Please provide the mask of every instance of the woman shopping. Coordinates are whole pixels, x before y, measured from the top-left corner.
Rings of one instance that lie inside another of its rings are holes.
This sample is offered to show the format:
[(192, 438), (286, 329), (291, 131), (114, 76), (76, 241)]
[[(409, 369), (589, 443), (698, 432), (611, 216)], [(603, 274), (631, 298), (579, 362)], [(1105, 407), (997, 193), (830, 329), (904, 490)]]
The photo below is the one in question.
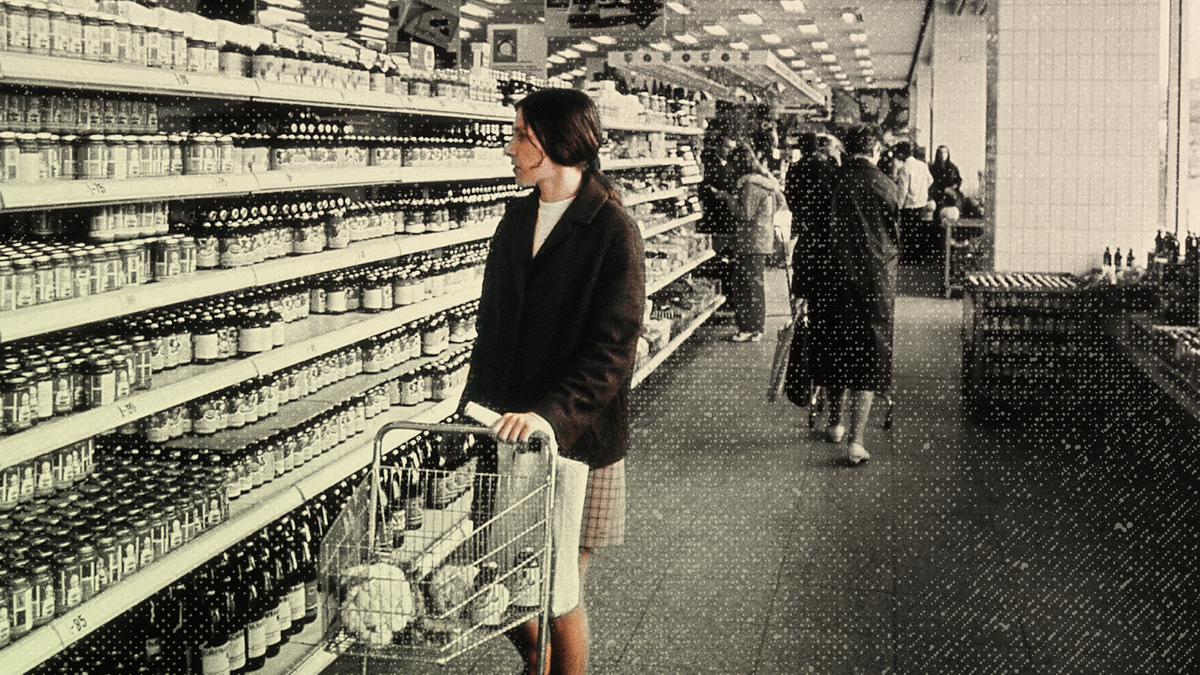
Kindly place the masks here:
[(738, 332), (729, 338), (734, 342), (757, 342), (761, 340), (765, 322), (766, 306), (764, 279), (766, 260), (774, 251), (775, 240), (774, 217), (777, 210), (787, 208), (781, 186), (767, 167), (766, 159), (772, 156), (773, 146), (772, 136), (757, 133), (743, 150), (739, 166), (742, 175), (738, 180), (736, 193), (721, 193), (738, 219), (735, 247), (739, 262), (736, 279), (731, 290), (734, 299)]
[[(829, 440), (837, 445), (848, 439), (847, 461), (854, 466), (870, 459), (865, 443), (868, 420), (875, 392), (888, 392), (891, 382), (895, 290), (900, 237), (899, 228), (900, 191), (894, 182), (876, 167), (882, 145), (876, 130), (864, 125), (850, 129), (843, 140), (850, 157), (834, 174), (831, 185), (830, 218), (825, 221), (824, 230), (814, 233), (815, 244), (811, 257), (810, 363), (814, 384), (832, 392), (844, 391), (843, 395), (832, 397), (827, 431)], [(844, 418), (849, 413), (849, 427)]]
[[(643, 243), (638, 229), (626, 213), (612, 184), (599, 169), (597, 157), (602, 136), (597, 110), (589, 97), (579, 90), (543, 89), (517, 102), (513, 137), (506, 148), (519, 185), (535, 187), (531, 195), (511, 202), (491, 242), (477, 319), (478, 335), (463, 399), (504, 413), (492, 428), (503, 441), (525, 441), (537, 430), (556, 437), (563, 458), (582, 462), (590, 468), (579, 555), (579, 590), (593, 548), (622, 542), (624, 522), (624, 456), (627, 450), (630, 385), (645, 300)], [(529, 622), (508, 634), (526, 659), (530, 673), (585, 673), (588, 654), (588, 626), (581, 595), (576, 608), (556, 613), (551, 623), (550, 652), (546, 669), (536, 667), (537, 623)]]

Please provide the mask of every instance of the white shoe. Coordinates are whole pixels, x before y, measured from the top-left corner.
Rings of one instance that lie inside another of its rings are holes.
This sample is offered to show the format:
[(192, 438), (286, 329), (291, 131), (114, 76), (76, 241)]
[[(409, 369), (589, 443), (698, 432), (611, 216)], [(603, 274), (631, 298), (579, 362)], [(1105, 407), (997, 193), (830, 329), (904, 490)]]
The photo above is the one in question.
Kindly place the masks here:
[(740, 332), (728, 338), (733, 342), (760, 342), (762, 338), (762, 333), (758, 332)]
[(851, 442), (849, 445), (849, 452), (847, 460), (852, 466), (857, 466), (869, 460), (870, 456), (863, 445), (857, 442)]
[(835, 426), (829, 427), (826, 431), (828, 440), (835, 444), (840, 444), (845, 438), (847, 430), (845, 426), (840, 424)]

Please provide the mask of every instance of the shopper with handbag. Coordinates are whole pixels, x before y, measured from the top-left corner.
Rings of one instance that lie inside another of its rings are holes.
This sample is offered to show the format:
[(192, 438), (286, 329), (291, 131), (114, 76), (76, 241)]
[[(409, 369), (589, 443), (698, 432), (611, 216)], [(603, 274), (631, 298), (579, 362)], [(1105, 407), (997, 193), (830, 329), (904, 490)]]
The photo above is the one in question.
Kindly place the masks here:
[[(503, 441), (527, 441), (536, 430), (556, 437), (562, 457), (590, 466), (579, 547), (579, 586), (594, 548), (622, 542), (624, 522), (624, 458), (628, 442), (628, 410), (633, 369), (645, 301), (645, 261), (641, 233), (625, 211), (612, 182), (599, 170), (598, 155), (602, 134), (596, 107), (584, 92), (567, 89), (542, 89), (517, 102), (513, 137), (506, 148), (519, 184), (536, 188), (531, 195), (511, 202), (491, 241), (477, 318), (478, 333), (463, 399), (504, 413), (492, 428)], [(555, 611), (551, 629), (549, 662), (544, 669), (536, 665), (537, 624), (530, 621), (508, 634), (527, 661), (530, 673), (585, 674), (588, 655), (588, 623), (580, 588), (578, 606)]]

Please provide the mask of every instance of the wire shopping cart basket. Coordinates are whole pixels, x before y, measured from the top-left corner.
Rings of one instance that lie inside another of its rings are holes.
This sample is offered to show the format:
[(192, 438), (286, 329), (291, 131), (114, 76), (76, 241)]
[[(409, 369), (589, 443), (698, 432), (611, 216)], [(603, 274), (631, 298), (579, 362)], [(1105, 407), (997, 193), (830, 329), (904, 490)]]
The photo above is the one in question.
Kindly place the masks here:
[[(538, 437), (527, 444), (498, 444), (488, 426), (394, 422), (383, 427), (375, 437), (372, 470), (355, 491), (321, 543), (319, 575), (324, 588), (322, 614), (326, 649), (333, 653), (362, 657), (364, 674), (369, 658), (443, 664), (529, 620), (539, 621), (538, 663), (545, 663), (554, 573), (554, 538), (551, 520), (555, 486), (554, 460), (556, 449), (553, 439)], [(474, 459), (453, 471), (384, 463), (384, 437), (394, 430), (428, 431), (436, 442), (454, 444), (473, 436), (480, 446), (512, 450), (520, 460), (508, 463), (508, 473), (476, 471)], [(400, 513), (404, 503), (424, 494), (419, 525)]]

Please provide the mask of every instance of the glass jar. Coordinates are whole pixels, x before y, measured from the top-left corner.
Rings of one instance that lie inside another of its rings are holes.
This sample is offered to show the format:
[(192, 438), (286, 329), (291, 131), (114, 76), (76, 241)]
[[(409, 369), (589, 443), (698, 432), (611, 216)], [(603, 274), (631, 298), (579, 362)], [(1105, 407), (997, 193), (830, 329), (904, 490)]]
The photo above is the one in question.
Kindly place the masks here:
[(83, 58), (83, 29), (82, 12), (73, 8), (68, 7), (63, 10), (65, 18), (65, 35), (64, 56), (70, 58)]
[(51, 302), (55, 299), (53, 295), (54, 289), (53, 270), (50, 256), (40, 255), (33, 258), (34, 268), (34, 304), (45, 304)]
[(106, 152), (105, 177), (111, 180), (122, 180), (128, 178), (128, 151), (125, 141), (125, 136), (120, 134), (107, 135), (108, 152)]
[(72, 263), (73, 277), (73, 283), (72, 294), (74, 298), (87, 297), (91, 295), (91, 279), (92, 265), (88, 253), (82, 250), (75, 250), (70, 253)]
[(27, 11), (28, 15), (28, 47), (30, 53), (45, 56), (50, 56), (50, 24), (48, 7), (45, 2), (36, 1), (28, 3)]
[(116, 46), (117, 41), (116, 32), (116, 26), (114, 18), (102, 14), (97, 19), (99, 31), (98, 31), (100, 43), (99, 48), (99, 61), (107, 63), (115, 63), (117, 59)]
[(130, 32), (127, 56), (127, 61), (130, 65), (138, 67), (146, 67), (146, 25), (137, 21), (131, 21), (129, 25), (130, 27)]
[(14, 52), (28, 52), (30, 47), (29, 33), (30, 27), (30, 15), (29, 4), (23, 0), (8, 0), (6, 4), (8, 29), (7, 39), (8, 43), (7, 50)]
[(79, 165), (81, 179), (103, 179), (108, 177), (108, 169), (110, 149), (108, 138), (104, 135), (95, 134), (87, 136), (82, 144)]
[(44, 562), (33, 562), (29, 568), (30, 582), (32, 589), (31, 605), (32, 609), (32, 625), (34, 629), (47, 624), (54, 618), (56, 605), (54, 579), (51, 564)]
[(28, 377), (15, 373), (11, 373), (0, 381), (0, 425), (0, 431), (11, 433), (22, 431), (30, 428), (35, 424), (34, 399), (36, 392), (32, 390), (32, 383)]
[(126, 64), (131, 64), (130, 53), (130, 46), (132, 39), (132, 28), (128, 19), (117, 15), (114, 19), (114, 54), (113, 61), (117, 63)]
[(18, 180), (19, 174), (19, 165), (20, 149), (15, 132), (10, 131), (0, 132), (0, 181), (9, 182)]
[(59, 146), (59, 159), (60, 163), (58, 175), (61, 180), (73, 180), (76, 178), (77, 166), (77, 155), (79, 148), (80, 141), (78, 136), (71, 134), (61, 136)]
[(9, 596), (8, 617), (11, 622), (11, 638), (15, 640), (19, 639), (30, 633), (33, 628), (33, 588), (30, 575), (24, 568), (14, 566), (9, 569), (7, 577), (7, 583)]
[(115, 403), (117, 392), (117, 377), (113, 362), (108, 359), (98, 359), (89, 363), (83, 374), (86, 405), (91, 408), (96, 408)]

